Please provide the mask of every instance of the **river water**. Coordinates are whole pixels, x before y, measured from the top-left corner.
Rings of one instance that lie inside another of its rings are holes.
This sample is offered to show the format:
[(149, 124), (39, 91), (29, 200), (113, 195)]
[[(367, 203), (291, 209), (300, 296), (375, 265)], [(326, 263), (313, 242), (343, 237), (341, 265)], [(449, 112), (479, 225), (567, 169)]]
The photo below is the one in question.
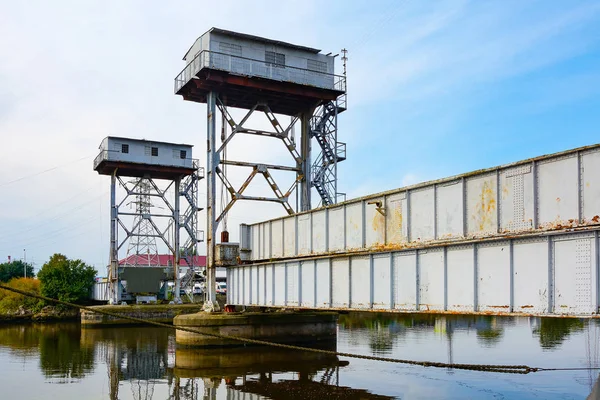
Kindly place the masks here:
[[(261, 348), (217, 350), (188, 350), (176, 348), (173, 330), (150, 327), (131, 327), (83, 329), (76, 323), (60, 324), (0, 325), (0, 399), (366, 399), (600, 399), (599, 370), (588, 370), (541, 372), (519, 375), (430, 368)], [(467, 316), (404, 315), (353, 313), (340, 316), (337, 346), (338, 351), (408, 359), (462, 363), (525, 364), (536, 367), (559, 368), (600, 367), (600, 321), (586, 319)]]

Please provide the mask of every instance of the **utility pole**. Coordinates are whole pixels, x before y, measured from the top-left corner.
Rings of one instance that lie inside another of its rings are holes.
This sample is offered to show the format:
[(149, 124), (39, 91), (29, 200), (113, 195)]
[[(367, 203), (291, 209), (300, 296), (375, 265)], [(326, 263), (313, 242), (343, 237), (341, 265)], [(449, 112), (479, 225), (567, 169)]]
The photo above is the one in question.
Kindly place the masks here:
[(24, 254), (24, 277), (27, 278), (27, 272), (26, 255), (26, 249), (23, 250)]

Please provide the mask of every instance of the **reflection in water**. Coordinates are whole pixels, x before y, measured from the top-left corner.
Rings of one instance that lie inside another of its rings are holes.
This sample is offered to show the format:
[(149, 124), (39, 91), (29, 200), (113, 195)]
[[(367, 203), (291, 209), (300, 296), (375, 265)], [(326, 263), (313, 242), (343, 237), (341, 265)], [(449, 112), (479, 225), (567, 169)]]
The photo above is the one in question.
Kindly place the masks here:
[(60, 325), (41, 325), (39, 341), (40, 367), (48, 378), (56, 378), (61, 382), (71, 382), (82, 378), (94, 369), (94, 348), (90, 348), (82, 347), (80, 343), (81, 331), (79, 325), (69, 324), (62, 324)]
[(153, 399), (154, 388), (156, 381), (165, 377), (168, 370), (168, 354), (169, 344), (172, 340), (172, 332), (162, 328), (146, 327), (138, 328), (120, 328), (114, 329), (108, 328), (82, 329), (82, 343), (88, 346), (96, 348), (106, 364), (110, 390), (109, 395), (111, 400), (119, 398), (120, 381), (129, 381), (133, 399)]
[(534, 330), (533, 333), (539, 336), (540, 344), (543, 349), (552, 349), (560, 346), (563, 342), (571, 333), (583, 330), (584, 326), (584, 321), (579, 319), (569, 318), (539, 318), (539, 328)]
[[(258, 347), (228, 349), (177, 349), (176, 353), (174, 374), (176, 382), (172, 398), (187, 399), (217, 399), (217, 389), (224, 384), (228, 399), (246, 399), (251, 400), (267, 398), (282, 399), (359, 399), (369, 400), (391, 399), (391, 397), (373, 394), (366, 390), (339, 386), (339, 368), (349, 364), (335, 357), (325, 354)], [(204, 390), (200, 393), (197, 379), (202, 381)], [(335, 350), (334, 344), (325, 348)]]
[[(455, 392), (463, 387), (482, 385), (487, 391), (492, 385), (497, 393), (506, 393), (507, 398), (513, 397), (517, 380), (489, 378), (463, 371), (439, 370), (415, 368), (350, 359), (350, 363), (328, 355), (258, 347), (204, 350), (176, 349), (173, 330), (148, 327), (81, 329), (77, 323), (0, 326), (0, 353), (5, 355), (4, 360), (18, 360), (21, 365), (29, 363), (38, 369), (43, 382), (86, 385), (92, 376), (99, 376), (110, 399), (287, 399), (339, 398), (388, 399), (388, 395), (407, 397), (403, 391), (408, 387), (415, 391), (431, 390), (428, 379), (435, 377), (441, 392), (429, 393), (426, 397), (470, 397), (479, 397), (479, 392)], [(340, 315), (339, 345), (343, 351), (439, 361), (484, 363), (503, 356), (502, 363), (517, 361), (539, 366), (600, 367), (600, 321), (568, 318), (513, 318), (486, 316), (410, 315), (362, 313)], [(585, 388), (584, 393), (573, 391), (569, 397), (586, 397), (600, 400), (600, 386), (597, 369), (570, 375), (561, 372), (554, 375), (533, 374), (518, 378), (539, 385), (563, 385), (551, 392), (538, 393), (537, 398), (545, 398), (548, 393), (561, 393), (561, 388)], [(16, 370), (10, 378), (10, 364), (1, 364), (6, 379), (22, 376), (22, 371)], [(466, 377), (479, 377), (481, 383), (469, 382)], [(523, 386), (520, 390), (532, 390)]]

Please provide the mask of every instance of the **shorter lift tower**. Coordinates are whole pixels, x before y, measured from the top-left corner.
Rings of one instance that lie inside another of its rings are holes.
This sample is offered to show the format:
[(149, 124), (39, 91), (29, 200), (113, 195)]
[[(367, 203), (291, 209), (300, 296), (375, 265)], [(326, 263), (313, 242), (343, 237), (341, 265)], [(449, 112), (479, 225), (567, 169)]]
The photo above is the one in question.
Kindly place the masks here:
[[(237, 200), (269, 201), (281, 204), (288, 214), (311, 209), (311, 190), (315, 189), (323, 205), (335, 204), (340, 196), (337, 190), (337, 163), (346, 157), (344, 144), (337, 141), (337, 115), (346, 109), (346, 76), (334, 74), (335, 55), (321, 53), (318, 49), (216, 28), (212, 28), (196, 40), (184, 56), (186, 66), (175, 79), (175, 93), (182, 96), (184, 100), (207, 104), (207, 292), (206, 310), (216, 304), (215, 284), (216, 238), (217, 227)], [(291, 155), (290, 165), (276, 165), (225, 158), (227, 144), (239, 133), (279, 139)], [(265, 178), (275, 196), (249, 196), (244, 193), (251, 181), (260, 174)], [(239, 188), (233, 187), (226, 175), (224, 166), (247, 168), (251, 171), (245, 183)], [(219, 216), (216, 212), (216, 191), (217, 177), (225, 187), (231, 199)], [(289, 190), (283, 192), (273, 178), (272, 170), (289, 171), (295, 178)], [(252, 114), (264, 114), (273, 130), (254, 129), (247, 125)], [(221, 115), (223, 124), (232, 131), (217, 143), (217, 108)], [(237, 122), (227, 110), (232, 107), (246, 110), (246, 116)], [(301, 127), (299, 150), (292, 134), (292, 129), (299, 120)], [(311, 142), (313, 138), (320, 148), (320, 153), (315, 160), (311, 161)], [(295, 191), (300, 200), (299, 210), (290, 205), (289, 198)], [(276, 114), (291, 116), (291, 122), (284, 125)], [(347, 54), (343, 51), (344, 65)]]
[[(204, 169), (198, 166), (198, 161), (192, 158), (192, 146), (188, 145), (117, 137), (107, 137), (101, 142), (99, 155), (95, 158), (93, 167), (99, 174), (111, 176), (110, 212), (109, 295), (111, 305), (120, 302), (119, 259), (118, 252), (129, 239), (136, 241), (151, 238), (162, 240), (173, 256), (173, 264), (175, 284), (174, 300), (179, 303), (181, 283), (179, 275), (180, 257), (185, 258), (189, 269), (188, 274), (194, 275), (193, 255), (197, 253), (197, 243), (203, 240), (203, 232), (197, 229), (198, 199), (198, 181), (204, 177)], [(148, 207), (139, 208), (134, 212), (127, 212), (120, 210), (130, 197), (136, 200), (154, 198), (161, 201), (165, 212), (155, 213)], [(127, 227), (121, 217), (135, 218), (133, 227)], [(184, 228), (188, 238), (183, 245), (180, 239), (180, 232)], [(169, 181), (165, 189), (157, 185), (156, 180)], [(119, 230), (125, 232), (125, 237), (121, 241), (118, 237)], [(143, 224), (151, 229), (138, 230), (138, 225)], [(142, 178), (126, 182), (123, 178)], [(185, 207), (180, 206), (183, 197)]]

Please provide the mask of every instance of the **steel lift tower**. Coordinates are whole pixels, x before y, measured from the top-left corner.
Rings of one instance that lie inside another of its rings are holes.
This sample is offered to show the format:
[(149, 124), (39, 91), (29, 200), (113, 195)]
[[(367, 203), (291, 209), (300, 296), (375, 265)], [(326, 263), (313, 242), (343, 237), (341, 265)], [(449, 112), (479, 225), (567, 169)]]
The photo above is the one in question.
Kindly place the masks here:
[[(180, 256), (185, 258), (189, 267), (188, 274), (194, 275), (193, 257), (197, 249), (197, 243), (203, 240), (203, 232), (197, 229), (198, 198), (197, 189), (199, 180), (204, 177), (204, 170), (198, 166), (198, 161), (192, 158), (192, 146), (188, 145), (117, 137), (105, 137), (100, 146), (100, 152), (94, 161), (93, 167), (99, 174), (111, 176), (110, 208), (111, 212), (110, 235), (109, 296), (111, 304), (118, 304), (120, 300), (119, 267), (119, 249), (130, 239), (137, 250), (150, 251), (147, 240), (161, 239), (173, 255), (173, 264), (175, 283), (175, 301), (179, 302), (181, 283), (179, 272)], [(167, 212), (155, 213), (151, 210), (149, 199), (154, 198), (162, 202)], [(130, 197), (135, 198), (136, 212), (125, 212), (121, 208)], [(128, 228), (121, 217), (135, 217), (133, 227)], [(182, 245), (180, 232), (183, 228), (189, 239)], [(163, 189), (155, 182), (157, 180), (168, 181), (167, 187)], [(142, 178), (127, 182), (123, 181), (124, 177)], [(125, 238), (119, 241), (119, 231), (125, 232)]]
[[(317, 49), (216, 28), (212, 28), (196, 40), (184, 57), (186, 66), (175, 79), (175, 92), (186, 100), (207, 104), (207, 293), (206, 310), (216, 307), (215, 275), (216, 233), (218, 225), (237, 200), (266, 201), (280, 203), (288, 214), (311, 209), (311, 189), (315, 187), (322, 205), (336, 204), (340, 194), (337, 190), (337, 163), (345, 158), (345, 144), (337, 141), (337, 117), (346, 107), (346, 76), (334, 74), (334, 55), (322, 53)], [(238, 134), (258, 135), (280, 140), (289, 151), (293, 160), (292, 165), (274, 165), (249, 162), (244, 160), (230, 160), (224, 157), (227, 145)], [(243, 193), (256, 175), (262, 175), (273, 191), (275, 197), (249, 196)], [(234, 188), (224, 172), (226, 165), (250, 168), (251, 172), (242, 187)], [(295, 180), (287, 192), (281, 190), (271, 174), (274, 169), (295, 173)], [(231, 199), (218, 216), (216, 210), (216, 191), (217, 177), (226, 188)], [(248, 118), (255, 113), (263, 113), (272, 127), (271, 131), (247, 127)], [(217, 108), (231, 131), (221, 143), (217, 142)], [(236, 121), (227, 110), (231, 107), (248, 110), (240, 121)], [(301, 126), (300, 145), (298, 150), (291, 131), (298, 120)], [(320, 153), (313, 163), (311, 157), (311, 141), (314, 137), (320, 148)], [(299, 209), (293, 209), (288, 198), (295, 190), (299, 197)], [(290, 124), (283, 124), (275, 114), (291, 116)], [(347, 54), (344, 49), (344, 65)]]

